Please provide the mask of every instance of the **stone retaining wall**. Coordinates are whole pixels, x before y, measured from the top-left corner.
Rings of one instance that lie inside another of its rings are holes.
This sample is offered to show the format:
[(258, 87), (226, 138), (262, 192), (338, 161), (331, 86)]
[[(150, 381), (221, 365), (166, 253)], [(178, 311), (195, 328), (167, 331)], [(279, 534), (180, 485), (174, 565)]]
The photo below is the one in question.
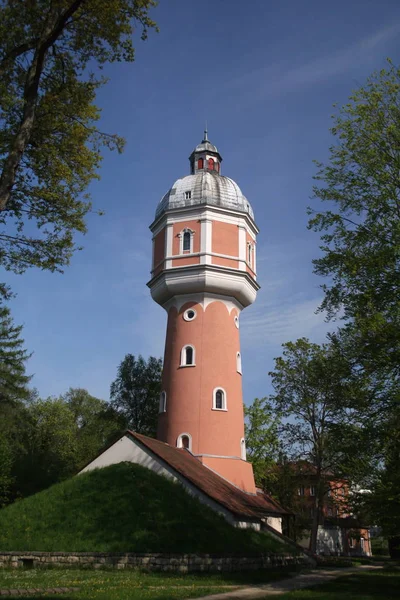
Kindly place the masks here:
[(73, 567), (97, 569), (108, 568), (122, 569), (133, 568), (155, 571), (193, 572), (198, 571), (236, 571), (274, 568), (305, 563), (307, 559), (304, 555), (276, 554), (253, 556), (255, 557), (206, 554), (167, 554), (111, 553), (31, 552), (0, 552), (0, 568), (28, 568), (49, 567), (66, 568)]

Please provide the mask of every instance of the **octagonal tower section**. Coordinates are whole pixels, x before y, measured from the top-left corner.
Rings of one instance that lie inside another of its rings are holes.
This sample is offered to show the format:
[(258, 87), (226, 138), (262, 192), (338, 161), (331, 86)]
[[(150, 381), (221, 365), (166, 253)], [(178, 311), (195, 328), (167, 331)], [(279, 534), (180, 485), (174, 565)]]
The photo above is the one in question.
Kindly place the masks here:
[(190, 156), (191, 174), (178, 180), (160, 202), (156, 212), (156, 217), (150, 228), (153, 234), (152, 278), (148, 283), (153, 299), (167, 311), (168, 315), (157, 438), (171, 445), (187, 449), (205, 465), (247, 493), (256, 493), (252, 465), (246, 461), (242, 385), (242, 359), (240, 347), (240, 312), (255, 300), (259, 287), (256, 280), (256, 236), (258, 232), (251, 207), (235, 182), (220, 174), (221, 156), (206, 135)]

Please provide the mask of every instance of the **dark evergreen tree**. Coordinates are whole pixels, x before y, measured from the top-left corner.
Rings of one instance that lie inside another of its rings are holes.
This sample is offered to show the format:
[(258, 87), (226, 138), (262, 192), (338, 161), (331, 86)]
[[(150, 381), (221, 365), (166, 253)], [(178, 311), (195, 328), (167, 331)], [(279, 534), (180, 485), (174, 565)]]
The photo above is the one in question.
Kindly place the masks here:
[(14, 325), (13, 320), (10, 314), (10, 309), (4, 305), (0, 307), (0, 403), (7, 402), (12, 402), (28, 398), (30, 393), (27, 387), (31, 377), (26, 375), (25, 364), (30, 355), (23, 347), (24, 341), (21, 337), (22, 326), (18, 326)]

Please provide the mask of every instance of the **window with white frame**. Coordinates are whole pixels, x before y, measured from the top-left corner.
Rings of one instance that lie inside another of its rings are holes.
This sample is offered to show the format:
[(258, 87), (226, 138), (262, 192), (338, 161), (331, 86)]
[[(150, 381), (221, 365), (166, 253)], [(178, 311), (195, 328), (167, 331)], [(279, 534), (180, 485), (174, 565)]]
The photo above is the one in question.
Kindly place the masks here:
[(298, 489), (298, 495), (303, 496), (304, 496), (305, 492), (305, 490), (304, 485), (300, 485)]
[(241, 438), (241, 459), (246, 461), (246, 447), (245, 438)]
[(185, 199), (191, 199), (191, 191), (185, 191)]
[(190, 434), (188, 433), (183, 433), (178, 436), (177, 440), (177, 444), (176, 444), (178, 448), (182, 448), (191, 451), (192, 447), (192, 438)]
[(182, 348), (181, 353), (181, 366), (195, 366), (195, 350), (194, 346), (191, 345), (187, 345)]
[(224, 389), (222, 388), (215, 388), (213, 392), (213, 409), (216, 410), (220, 410), (227, 411), (226, 393)]
[(159, 410), (160, 413), (166, 412), (166, 404), (167, 396), (165, 391), (162, 391), (160, 395)]
[(180, 254), (187, 253), (192, 253), (193, 251), (193, 239), (194, 231), (188, 228), (186, 228), (179, 234), (180, 242)]
[(236, 368), (238, 373), (241, 374), (242, 374), (242, 363), (241, 356), (240, 352), (237, 352), (236, 357)]
[(316, 486), (312, 485), (310, 487), (310, 496), (315, 496), (316, 494)]

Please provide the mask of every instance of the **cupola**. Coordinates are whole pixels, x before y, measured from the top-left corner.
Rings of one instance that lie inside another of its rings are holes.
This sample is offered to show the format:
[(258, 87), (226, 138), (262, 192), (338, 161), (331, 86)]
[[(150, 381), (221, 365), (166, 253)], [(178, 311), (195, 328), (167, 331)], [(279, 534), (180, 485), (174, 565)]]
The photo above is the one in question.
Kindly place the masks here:
[(208, 133), (205, 129), (203, 139), (200, 144), (198, 144), (189, 157), (191, 169), (191, 174), (194, 174), (200, 171), (207, 171), (220, 173), (222, 158), (217, 149), (208, 139)]

